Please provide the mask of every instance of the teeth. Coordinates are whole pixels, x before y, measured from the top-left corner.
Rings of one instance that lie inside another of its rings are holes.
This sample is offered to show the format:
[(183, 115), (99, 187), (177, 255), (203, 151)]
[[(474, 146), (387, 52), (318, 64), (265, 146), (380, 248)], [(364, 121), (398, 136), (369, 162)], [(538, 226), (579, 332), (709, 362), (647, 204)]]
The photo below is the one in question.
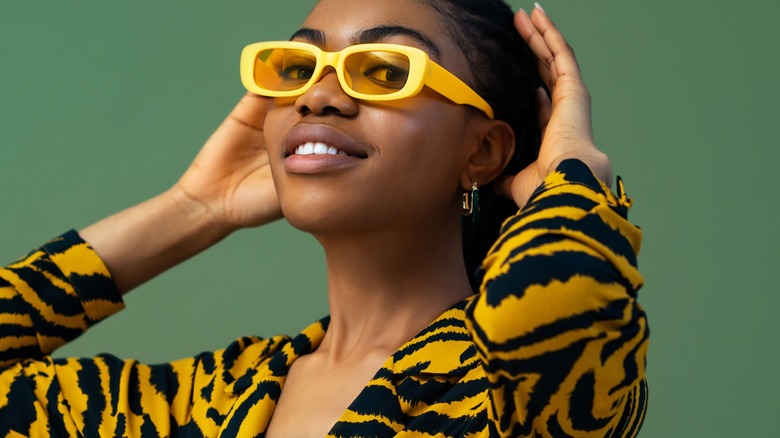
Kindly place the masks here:
[(342, 155), (347, 155), (346, 153), (324, 143), (320, 142), (308, 142), (298, 146), (295, 150), (295, 154), (300, 155), (322, 155), (326, 154), (335, 155), (339, 154)]
[(314, 148), (314, 154), (327, 154), (328, 148), (328, 146), (322, 143), (315, 143)]

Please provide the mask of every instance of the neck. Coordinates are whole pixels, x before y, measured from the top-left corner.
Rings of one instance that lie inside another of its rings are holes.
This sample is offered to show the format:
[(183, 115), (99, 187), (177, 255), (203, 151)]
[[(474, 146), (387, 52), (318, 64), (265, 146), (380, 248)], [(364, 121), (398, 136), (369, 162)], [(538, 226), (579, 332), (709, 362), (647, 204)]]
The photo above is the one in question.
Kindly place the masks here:
[(328, 289), (331, 320), (326, 334), (318, 350), (330, 360), (335, 362), (377, 353), (389, 355), (424, 328), (445, 310), (471, 294), (462, 254), (460, 223), (456, 223), (436, 229), (417, 229), (414, 233), (386, 231), (346, 236), (316, 236), (325, 250), (328, 278)]

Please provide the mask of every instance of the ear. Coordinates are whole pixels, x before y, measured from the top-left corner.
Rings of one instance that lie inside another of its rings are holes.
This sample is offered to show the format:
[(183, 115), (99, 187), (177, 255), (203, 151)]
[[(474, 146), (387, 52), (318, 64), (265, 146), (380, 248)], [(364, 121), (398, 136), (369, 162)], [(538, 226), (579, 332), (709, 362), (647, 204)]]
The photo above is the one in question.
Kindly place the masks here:
[(466, 166), (461, 177), (461, 184), (465, 191), (470, 189), (475, 181), (481, 187), (491, 182), (498, 177), (509, 162), (514, 153), (515, 147), (515, 138), (513, 129), (504, 121), (483, 118), (475, 121), (476, 136), (470, 137), (475, 139), (473, 146), (469, 146)]

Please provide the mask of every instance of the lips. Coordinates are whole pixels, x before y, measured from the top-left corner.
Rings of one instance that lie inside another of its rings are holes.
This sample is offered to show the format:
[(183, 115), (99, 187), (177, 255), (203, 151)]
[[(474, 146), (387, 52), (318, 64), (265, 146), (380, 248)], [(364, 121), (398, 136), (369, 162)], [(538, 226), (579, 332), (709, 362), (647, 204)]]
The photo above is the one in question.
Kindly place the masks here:
[(289, 131), (283, 142), (283, 149), (285, 158), (295, 155), (335, 155), (346, 156), (360, 159), (367, 158), (370, 149), (365, 145), (339, 130), (330, 126), (321, 124), (304, 123), (296, 126)]
[(284, 169), (288, 174), (303, 175), (332, 175), (337, 174), (360, 165), (363, 159), (368, 158), (372, 150), (369, 146), (355, 139), (337, 128), (328, 125), (315, 123), (301, 123), (290, 130), (283, 141)]

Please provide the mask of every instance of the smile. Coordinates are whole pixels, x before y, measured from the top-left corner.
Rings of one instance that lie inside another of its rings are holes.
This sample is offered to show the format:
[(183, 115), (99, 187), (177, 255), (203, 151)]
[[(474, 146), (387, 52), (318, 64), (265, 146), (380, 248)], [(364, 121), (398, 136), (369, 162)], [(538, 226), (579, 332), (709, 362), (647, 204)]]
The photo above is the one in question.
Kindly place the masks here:
[[(284, 159), (284, 167), (287, 172), (294, 174), (320, 174), (343, 170), (354, 166), (368, 156), (359, 149), (350, 143), (335, 141), (331, 142), (326, 139), (318, 140), (299, 139), (296, 147), (290, 147)], [(345, 145), (343, 146), (334, 146), (330, 144)]]
[(301, 123), (291, 128), (283, 140), (283, 148), (282, 152), (286, 170), (292, 173), (305, 173), (309, 174), (346, 168), (352, 166), (369, 157), (369, 153), (372, 149), (367, 145), (341, 130), (325, 124), (315, 123)]

